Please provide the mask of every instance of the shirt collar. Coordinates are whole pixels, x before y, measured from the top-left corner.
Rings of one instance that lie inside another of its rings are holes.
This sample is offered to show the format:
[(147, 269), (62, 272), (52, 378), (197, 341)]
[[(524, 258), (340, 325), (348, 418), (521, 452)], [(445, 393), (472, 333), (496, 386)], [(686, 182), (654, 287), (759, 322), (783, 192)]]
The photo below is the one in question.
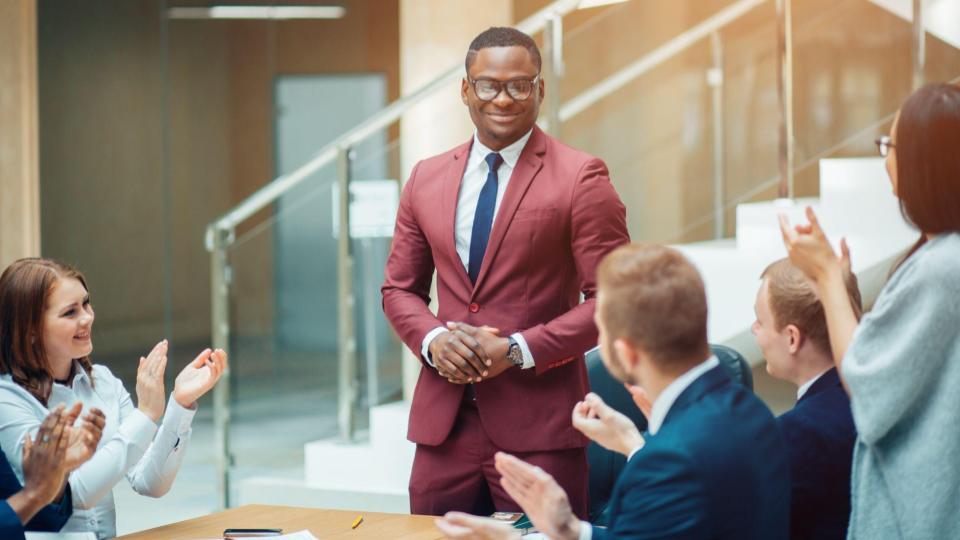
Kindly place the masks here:
[(89, 376), (78, 360), (74, 359), (72, 373), (73, 371), (72, 385), (76, 385), (78, 383), (84, 383), (90, 386), (90, 380)]
[(719, 365), (718, 357), (711, 355), (708, 359), (679, 376), (662, 391), (653, 404), (648, 424), (648, 431), (651, 435), (655, 435), (662, 425), (665, 418), (676, 399), (699, 377), (711, 369)]
[(827, 368), (810, 379), (798, 388), (797, 395), (797, 400), (800, 400), (807, 392), (817, 380), (818, 380), (832, 368)]
[[(521, 154), (532, 134), (534, 128), (531, 128), (526, 134), (516, 141), (498, 152), (501, 156), (503, 160), (511, 169), (515, 168)], [(478, 162), (483, 162), (488, 154), (495, 151), (490, 149), (481, 143), (475, 131), (471, 154), (471, 161), (475, 163)]]

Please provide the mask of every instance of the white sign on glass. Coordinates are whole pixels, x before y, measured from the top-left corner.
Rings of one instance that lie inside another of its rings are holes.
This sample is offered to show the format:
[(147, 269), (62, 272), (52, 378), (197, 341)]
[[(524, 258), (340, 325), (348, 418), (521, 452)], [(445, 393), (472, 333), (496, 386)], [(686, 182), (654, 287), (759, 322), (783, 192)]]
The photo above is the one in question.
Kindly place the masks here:
[[(399, 203), (399, 183), (395, 180), (366, 180), (351, 182), (349, 186), (351, 196), (350, 209), (350, 237), (355, 238), (375, 238), (392, 237), (394, 229)], [(335, 183), (332, 187), (332, 201), (333, 235), (336, 239), (339, 235), (339, 186)]]

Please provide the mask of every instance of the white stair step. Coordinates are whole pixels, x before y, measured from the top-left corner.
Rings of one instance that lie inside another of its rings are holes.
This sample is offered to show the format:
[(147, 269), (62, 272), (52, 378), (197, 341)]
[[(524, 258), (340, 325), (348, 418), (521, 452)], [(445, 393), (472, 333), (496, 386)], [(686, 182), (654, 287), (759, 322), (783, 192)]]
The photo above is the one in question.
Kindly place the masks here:
[(371, 408), (370, 442), (346, 443), (336, 440), (314, 441), (305, 445), (305, 480), (308, 485), (324, 488), (353, 490), (360, 486), (376, 490), (397, 491), (406, 491), (416, 446), (405, 438), (409, 412), (409, 404), (405, 402), (396, 402)]
[(878, 158), (855, 158), (825, 159), (820, 161), (821, 222), (829, 236), (847, 235), (864, 237), (879, 236), (895, 243), (914, 240), (919, 234), (902, 219), (898, 200), (894, 194), (885, 167), (885, 159)]
[(815, 198), (801, 198), (796, 200), (782, 199), (767, 201), (741, 204), (737, 206), (736, 215), (736, 236), (738, 249), (756, 251), (767, 253), (783, 253), (783, 242), (779, 227), (778, 216), (781, 212), (786, 214), (791, 223), (805, 222), (804, 209), (808, 206), (812, 206), (819, 214), (819, 201)]
[(311, 485), (305, 481), (266, 477), (252, 477), (238, 482), (236, 491), (237, 505), (256, 504), (274, 504), (340, 510), (352, 510), (366, 512), (408, 513), (410, 509), (407, 488), (400, 490), (379, 490), (367, 487), (358, 482), (354, 488), (328, 489)]
[(373, 446), (379, 448), (385, 447), (392, 448), (400, 441), (406, 441), (409, 413), (409, 406), (402, 401), (376, 406), (370, 410), (370, 441)]
[[(953, 0), (924, 0), (924, 26), (926, 31), (956, 48), (960, 48), (960, 4)], [(873, 3), (908, 22), (913, 22), (912, 0), (869, 0)]]

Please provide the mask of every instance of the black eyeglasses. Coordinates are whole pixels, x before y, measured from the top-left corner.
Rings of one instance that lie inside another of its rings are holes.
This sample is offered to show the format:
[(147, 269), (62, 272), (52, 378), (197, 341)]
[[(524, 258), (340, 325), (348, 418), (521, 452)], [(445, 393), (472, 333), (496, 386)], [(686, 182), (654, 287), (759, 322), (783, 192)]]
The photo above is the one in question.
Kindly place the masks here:
[(473, 88), (476, 96), (481, 100), (486, 102), (494, 100), (504, 89), (511, 98), (516, 101), (523, 101), (529, 98), (532, 94), (536, 86), (539, 79), (539, 73), (532, 79), (513, 79), (506, 81), (500, 81), (489, 79), (467, 79)]
[(879, 137), (875, 140), (876, 147), (877, 145), (878, 152), (881, 157), (886, 157), (890, 154), (890, 149), (896, 147), (889, 136), (886, 135)]

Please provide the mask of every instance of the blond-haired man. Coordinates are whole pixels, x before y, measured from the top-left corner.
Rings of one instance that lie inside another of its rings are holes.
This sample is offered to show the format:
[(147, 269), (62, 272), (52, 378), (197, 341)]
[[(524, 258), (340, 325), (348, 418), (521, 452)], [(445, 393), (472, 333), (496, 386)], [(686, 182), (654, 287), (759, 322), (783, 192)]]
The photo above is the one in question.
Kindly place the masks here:
[[(823, 307), (805, 276), (785, 258), (768, 265), (762, 274), (762, 283), (755, 302), (756, 320), (751, 328), (766, 360), (766, 369), (774, 377), (797, 385), (797, 403), (793, 409), (780, 416), (777, 421), (786, 441), (791, 470), (791, 537), (796, 540), (811, 538), (827, 540), (845, 538), (850, 512), (850, 479), (853, 448), (856, 436), (848, 397), (842, 386), (834, 365)], [(858, 317), (862, 310), (860, 295), (854, 275), (846, 271), (845, 280), (850, 301)]]

